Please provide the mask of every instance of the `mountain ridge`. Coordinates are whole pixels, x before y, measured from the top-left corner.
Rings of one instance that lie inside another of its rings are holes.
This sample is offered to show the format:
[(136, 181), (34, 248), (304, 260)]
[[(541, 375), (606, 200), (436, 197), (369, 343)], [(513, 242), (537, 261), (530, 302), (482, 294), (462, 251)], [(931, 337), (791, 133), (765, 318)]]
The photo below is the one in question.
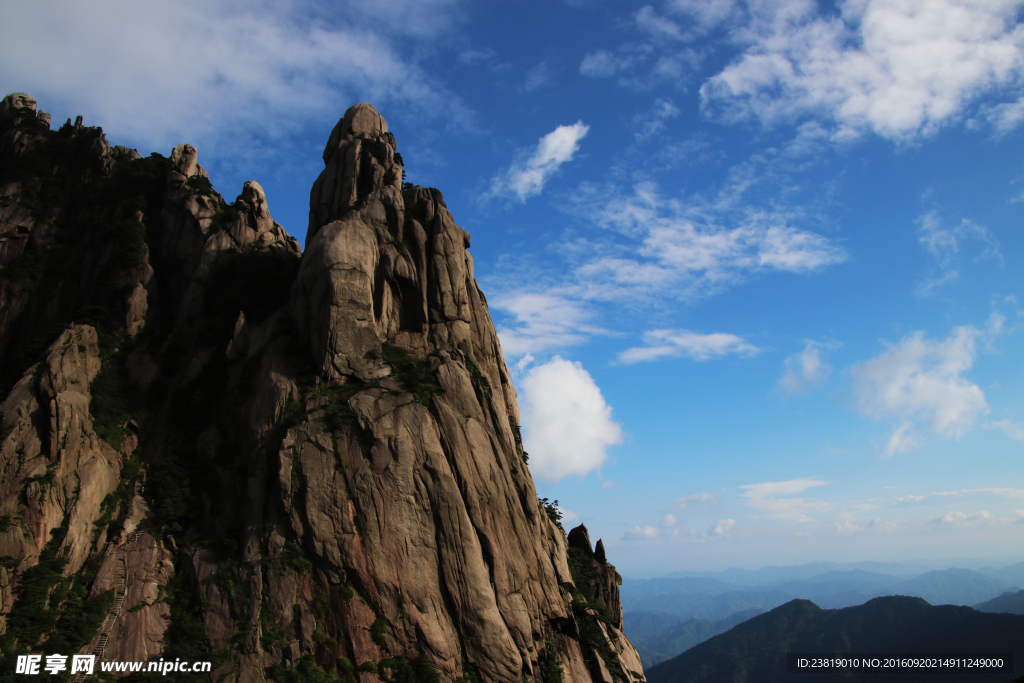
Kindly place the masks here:
[[(469, 235), (454, 222), (439, 190), (402, 183), (402, 158), (382, 116), (367, 103), (351, 107), (333, 128), (324, 151), (324, 170), (313, 186), (305, 251), (270, 215), (266, 194), (254, 180), (230, 204), (213, 188), (193, 146), (179, 144), (167, 158), (109, 145), (101, 129), (69, 121), (55, 132), (27, 95), (14, 94), (0, 104), (0, 378), (5, 389), (0, 477), (0, 602), (5, 658), (28, 651), (86, 651), (97, 646), (104, 609), (117, 609), (104, 658), (141, 661), (161, 657), (214, 661), (212, 680), (234, 683), (322, 681), (643, 681), (640, 659), (622, 631), (618, 573), (588, 542), (571, 547), (557, 520), (538, 498), (521, 445), (516, 395), (484, 297), (474, 279)], [(132, 589), (108, 606), (119, 584), (120, 564)]]

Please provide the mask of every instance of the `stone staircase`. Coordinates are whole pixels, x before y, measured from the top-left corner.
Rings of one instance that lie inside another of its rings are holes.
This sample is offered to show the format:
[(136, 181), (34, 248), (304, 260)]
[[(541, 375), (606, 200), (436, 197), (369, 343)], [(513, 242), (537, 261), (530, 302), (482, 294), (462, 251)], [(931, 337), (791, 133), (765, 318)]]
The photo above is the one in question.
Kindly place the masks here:
[[(144, 529), (138, 528), (127, 536), (124, 541), (115, 548), (116, 575), (114, 588), (115, 594), (114, 602), (98, 631), (98, 636), (92, 650), (89, 654), (95, 655), (94, 669), (92, 675), (81, 672), (75, 673), (70, 683), (79, 683), (87, 678), (93, 677), (99, 671), (104, 652), (112, 631), (120, 614), (127, 590), (127, 546), (135, 541)], [(143, 471), (141, 481), (136, 481), (135, 488), (136, 495), (140, 495), (146, 479)]]

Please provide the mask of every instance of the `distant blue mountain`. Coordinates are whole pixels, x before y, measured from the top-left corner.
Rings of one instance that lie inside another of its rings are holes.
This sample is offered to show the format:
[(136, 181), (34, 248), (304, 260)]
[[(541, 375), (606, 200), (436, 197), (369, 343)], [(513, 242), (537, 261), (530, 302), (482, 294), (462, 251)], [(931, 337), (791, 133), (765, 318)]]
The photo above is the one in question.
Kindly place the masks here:
[[(949, 569), (908, 575), (892, 573), (912, 566), (866, 562), (853, 567), (834, 563), (820, 563), (791, 567), (767, 567), (756, 571), (732, 569), (709, 576), (681, 576), (687, 572), (676, 572), (664, 578), (645, 580), (625, 579), (620, 590), (624, 612), (659, 612), (681, 620), (694, 619), (717, 621), (749, 609), (769, 610), (793, 599), (807, 599), (826, 609), (859, 605), (873, 598), (888, 595), (904, 595), (920, 597), (934, 605), (945, 604), (972, 605), (994, 598), (1009, 590), (1019, 591), (1019, 584), (1007, 582), (1024, 568), (1024, 563), (1000, 569), (988, 569), (986, 573), (965, 569)], [(863, 566), (886, 569), (886, 572), (872, 571)], [(763, 583), (749, 584), (753, 578), (761, 578)], [(727, 582), (721, 577), (731, 577), (735, 582)]]
[(991, 600), (975, 605), (975, 609), (982, 612), (997, 613), (1006, 613), (1024, 615), (1024, 590), (1015, 592), (1009, 591)]
[(645, 669), (667, 660), (714, 636), (727, 631), (738, 624), (762, 613), (760, 609), (752, 609), (732, 615), (726, 619), (715, 621), (699, 619), (677, 620), (667, 615), (655, 613), (626, 613), (624, 617), (625, 627), (631, 641), (637, 649)]
[(898, 593), (922, 597), (933, 605), (944, 604), (970, 605), (989, 599), (1002, 593), (1008, 588), (1004, 582), (967, 569), (949, 569), (940, 571), (931, 571), (899, 584), (895, 587)]
[(843, 653), (985, 653), (1012, 652), (1019, 663), (1024, 657), (1024, 616), (982, 613), (968, 607), (930, 605), (920, 598), (894, 596), (874, 599), (863, 605), (837, 610), (822, 610), (810, 601), (794, 600), (767, 613), (752, 618), (687, 650), (677, 657), (645, 670), (648, 683), (710, 683), (729, 682), (770, 683), (877, 683), (884, 681), (943, 683), (999, 683), (1015, 676), (1008, 672), (940, 670), (900, 671), (887, 675), (877, 670), (832, 670), (802, 674), (787, 674), (787, 652)]

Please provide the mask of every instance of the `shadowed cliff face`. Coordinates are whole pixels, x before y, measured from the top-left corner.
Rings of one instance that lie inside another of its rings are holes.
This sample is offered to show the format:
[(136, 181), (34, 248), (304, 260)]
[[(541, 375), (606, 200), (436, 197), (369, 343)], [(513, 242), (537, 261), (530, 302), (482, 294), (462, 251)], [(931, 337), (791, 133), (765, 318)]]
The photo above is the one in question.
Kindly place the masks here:
[[(0, 570), (7, 654), (95, 649), (105, 609), (123, 593), (103, 659), (189, 658), (214, 660), (213, 680), (322, 680), (643, 681), (639, 658), (621, 632), (620, 579), (602, 555), (571, 562), (566, 536), (540, 505), (519, 444), (517, 399), (483, 295), (474, 280), (469, 235), (455, 223), (438, 190), (402, 185), (401, 158), (385, 121), (370, 105), (355, 105), (334, 128), (324, 153), (325, 169), (313, 186), (305, 253), (271, 217), (265, 194), (254, 181), (229, 205), (211, 187), (194, 148), (181, 144), (167, 159), (109, 147), (100, 130), (70, 124), (51, 132), (28, 103), (8, 98), (0, 109), (1, 254), (0, 371), (4, 384), (0, 554), (11, 556)], [(61, 173), (76, 179), (60, 193)], [(46, 625), (29, 616), (42, 608)], [(72, 607), (90, 618), (70, 618)]]

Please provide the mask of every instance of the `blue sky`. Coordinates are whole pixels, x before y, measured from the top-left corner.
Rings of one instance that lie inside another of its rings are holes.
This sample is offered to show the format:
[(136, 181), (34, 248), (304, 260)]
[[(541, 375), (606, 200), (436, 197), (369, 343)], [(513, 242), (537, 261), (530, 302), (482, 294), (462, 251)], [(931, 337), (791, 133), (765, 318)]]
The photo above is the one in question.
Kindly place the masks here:
[(341, 2), (7, 2), (0, 9), (0, 90), (31, 93), (57, 123), (81, 113), (117, 143), (166, 154), (178, 142), (194, 143), (218, 190), (230, 198), (251, 178), (263, 184), (274, 218), (302, 240), (310, 186), (322, 168), (321, 149), (338, 117), (354, 102), (372, 102), (389, 122), (413, 182), (440, 188), (456, 219), (473, 237), (471, 252), (519, 390), (527, 449), (541, 495), (559, 500), (569, 520), (585, 522), (625, 576), (646, 577), (674, 571), (819, 561), (922, 560), (966, 566), (1024, 560), (1024, 233), (1024, 3), (995, 0), (853, 0), (842, 2), (711, 0), (492, 2), (428, 0)]

